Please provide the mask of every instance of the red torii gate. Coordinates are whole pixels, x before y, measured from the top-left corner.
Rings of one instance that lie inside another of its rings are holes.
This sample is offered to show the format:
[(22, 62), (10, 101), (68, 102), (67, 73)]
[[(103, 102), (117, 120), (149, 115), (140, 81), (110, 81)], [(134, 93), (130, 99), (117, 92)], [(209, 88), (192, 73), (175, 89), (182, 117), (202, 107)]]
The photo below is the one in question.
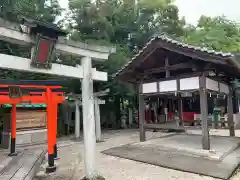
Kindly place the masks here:
[[(11, 141), (10, 152), (9, 156), (17, 156), (16, 147), (16, 114), (17, 110), (16, 105), (25, 103), (30, 104), (47, 104), (47, 119), (48, 153), (48, 166), (45, 172), (53, 172), (56, 170), (56, 166), (54, 164), (54, 160), (57, 156), (57, 137), (56, 139), (57, 131), (57, 110), (58, 104), (62, 103), (65, 99), (63, 95), (64, 93), (64, 88), (61, 86), (51, 84), (57, 84), (57, 81), (16, 81), (0, 80), (0, 104), (12, 104), (11, 119)], [(38, 85), (43, 84), (45, 85)]]

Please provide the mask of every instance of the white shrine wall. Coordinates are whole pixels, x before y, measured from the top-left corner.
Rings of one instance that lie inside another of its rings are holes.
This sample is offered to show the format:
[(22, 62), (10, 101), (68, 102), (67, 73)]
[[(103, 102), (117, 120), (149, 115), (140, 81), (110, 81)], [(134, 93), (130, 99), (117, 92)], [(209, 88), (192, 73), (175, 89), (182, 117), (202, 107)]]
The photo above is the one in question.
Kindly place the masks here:
[[(200, 78), (201, 77), (196, 76), (196, 77), (183, 78), (179, 79), (168, 80), (152, 82), (148, 83), (144, 83), (142, 86), (142, 92), (143, 94), (160, 93), (168, 93), (166, 92), (172, 93), (170, 92), (184, 91), (199, 90), (200, 86), (199, 82)], [(217, 92), (219, 92), (227, 94), (229, 93), (229, 86), (221, 82), (219, 82), (210, 78), (206, 78), (206, 89)], [(178, 88), (178, 84), (179, 82), (179, 86)]]
[(170, 80), (168, 81), (163, 81), (159, 82), (159, 92), (172, 92), (177, 91), (177, 80)]
[(180, 90), (190, 90), (199, 89), (199, 77), (189, 77), (191, 78), (186, 78), (180, 79)]

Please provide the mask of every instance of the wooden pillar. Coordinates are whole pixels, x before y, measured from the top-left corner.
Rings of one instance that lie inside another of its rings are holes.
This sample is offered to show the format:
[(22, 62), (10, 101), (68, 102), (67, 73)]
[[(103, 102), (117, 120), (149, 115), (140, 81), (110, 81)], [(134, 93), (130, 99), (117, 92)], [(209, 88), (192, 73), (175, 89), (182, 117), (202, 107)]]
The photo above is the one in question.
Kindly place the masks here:
[(151, 99), (149, 97), (149, 102), (148, 100), (149, 106), (149, 111), (148, 109), (149, 117), (149, 123), (154, 123), (154, 118), (153, 120), (154, 116), (152, 116), (152, 110), (153, 108)]
[(76, 100), (75, 103), (75, 138), (78, 139), (80, 138), (80, 113), (79, 104), (79, 100)]
[(202, 146), (204, 150), (210, 150), (210, 141), (209, 137), (208, 120), (208, 108), (207, 99), (206, 82), (206, 78), (204, 74), (201, 76), (200, 77), (200, 83), (199, 81), (200, 88), (199, 93), (200, 91), (200, 103), (201, 113), (202, 131)]
[(128, 113), (129, 119), (128, 117), (129, 123), (130, 128), (131, 127), (133, 123), (133, 112), (132, 108), (128, 108)]
[(67, 134), (71, 134), (72, 132), (72, 128), (71, 130), (72, 124), (72, 112), (73, 112), (71, 104), (68, 106), (68, 111), (67, 126)]
[(152, 102), (152, 105), (154, 113), (154, 118), (153, 123), (157, 123), (158, 121), (157, 108), (157, 103), (155, 99), (154, 98), (154, 102)]
[(11, 141), (10, 152), (9, 156), (15, 156), (17, 155), (16, 148), (16, 115), (17, 111), (16, 104), (12, 104), (11, 117)]
[(233, 119), (233, 100), (232, 102), (233, 96), (233, 91), (231, 87), (229, 87), (228, 103), (228, 123), (230, 136), (235, 136), (234, 120)]
[(101, 137), (101, 127), (100, 114), (100, 110), (98, 100), (98, 99), (96, 96), (94, 103), (94, 107), (95, 105), (94, 109), (95, 113), (93, 114), (95, 114), (96, 130), (96, 141), (99, 142), (102, 140)]
[(51, 91), (48, 87), (46, 90), (47, 102), (47, 124), (48, 148), (48, 167), (46, 169), (46, 173), (56, 172), (56, 166), (54, 164), (54, 157), (55, 159), (54, 152), (54, 138), (55, 130), (54, 132), (55, 127), (54, 118), (54, 112), (53, 107), (54, 105), (52, 103)]
[(173, 117), (174, 115), (173, 105), (172, 101), (174, 100), (170, 99), (168, 100), (169, 106), (169, 112), (173, 113)]
[(63, 111), (64, 125), (64, 134), (67, 135), (68, 135), (69, 129), (68, 123), (68, 119), (69, 115), (67, 114), (69, 114), (68, 107), (69, 106), (67, 102), (65, 103), (63, 103)]
[(141, 95), (142, 89), (142, 84), (140, 84), (139, 91), (139, 118), (140, 134), (140, 141), (142, 142), (146, 141), (146, 131), (144, 126), (145, 124), (145, 104), (143, 95)]
[(168, 123), (169, 118), (168, 120), (168, 105), (167, 107), (168, 103), (168, 98), (166, 98), (168, 97), (164, 98), (164, 102), (163, 106), (164, 110), (164, 116), (165, 120), (164, 118), (166, 124), (167, 121)]
[(183, 111), (183, 101), (181, 97), (180, 98), (179, 100), (178, 98), (178, 114), (179, 118), (180, 126), (184, 126)]
[(63, 133), (64, 131), (64, 114), (65, 112), (64, 111), (63, 104), (60, 104), (59, 108), (60, 112), (59, 110), (60, 117), (58, 122), (58, 126), (59, 132)]
[(83, 77), (82, 82), (82, 97), (83, 117), (83, 122), (84, 142), (84, 148), (85, 168), (86, 178), (88, 179), (92, 179), (96, 178), (97, 174), (96, 161), (96, 140), (95, 127), (94, 108), (93, 89), (92, 68), (92, 61), (90, 57), (84, 57), (82, 60)]

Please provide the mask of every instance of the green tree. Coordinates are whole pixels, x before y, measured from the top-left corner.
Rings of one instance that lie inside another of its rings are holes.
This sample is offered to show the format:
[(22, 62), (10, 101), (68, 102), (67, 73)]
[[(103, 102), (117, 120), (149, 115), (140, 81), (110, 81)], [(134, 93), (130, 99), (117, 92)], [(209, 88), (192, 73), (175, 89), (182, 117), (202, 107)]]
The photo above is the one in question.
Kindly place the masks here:
[(8, 20), (14, 21), (18, 21), (20, 16), (24, 16), (29, 17), (47, 22), (54, 22), (57, 16), (60, 16), (62, 10), (59, 5), (58, 0), (4, 0), (0, 2), (0, 17), (1, 17)]
[[(84, 41), (88, 43), (92, 43), (104, 45), (116, 45), (117, 49), (117, 53), (110, 56), (109, 60), (103, 65), (96, 65), (99, 69), (107, 71), (109, 74), (109, 79), (107, 83), (101, 83), (96, 86), (96, 90), (107, 88), (110, 88), (110, 95), (107, 97), (111, 105), (109, 106), (115, 111), (116, 121), (119, 126), (120, 111), (120, 103), (129, 98), (133, 104), (134, 91), (119, 84), (115, 79), (111, 78), (111, 75), (115, 73), (118, 69), (128, 61), (134, 53), (140, 49), (153, 34), (158, 33), (166, 33), (175, 36), (183, 35), (183, 26), (186, 22), (178, 17), (178, 11), (177, 7), (173, 5), (171, 0), (142, 0), (138, 1), (132, 0), (96, 0), (98, 1), (83, 0), (79, 1), (75, 0), (70, 0), (69, 5), (70, 11), (68, 17), (69, 26), (72, 30), (71, 39)], [(112, 111), (109, 108), (108, 111)]]
[(239, 27), (236, 22), (231, 21), (227, 19), (224, 17), (216, 17), (212, 18), (204, 16), (202, 16), (199, 20), (199, 21), (196, 27), (190, 27), (186, 28), (186, 31), (184, 36), (182, 36), (182, 40), (190, 44), (196, 45), (204, 47), (207, 47), (214, 50), (226, 52), (239, 52), (240, 48), (240, 34)]
[(144, 46), (151, 36), (155, 34), (167, 34), (173, 37), (178, 37), (182, 35), (183, 35), (183, 28), (185, 24), (185, 20), (184, 19), (180, 19), (178, 13), (178, 9), (173, 3), (173, 1), (169, 0), (140, 0), (135, 9), (137, 9), (136, 19), (135, 24), (135, 28), (131, 34), (131, 43), (132, 47), (137, 48), (134, 50), (138, 51), (142, 46)]

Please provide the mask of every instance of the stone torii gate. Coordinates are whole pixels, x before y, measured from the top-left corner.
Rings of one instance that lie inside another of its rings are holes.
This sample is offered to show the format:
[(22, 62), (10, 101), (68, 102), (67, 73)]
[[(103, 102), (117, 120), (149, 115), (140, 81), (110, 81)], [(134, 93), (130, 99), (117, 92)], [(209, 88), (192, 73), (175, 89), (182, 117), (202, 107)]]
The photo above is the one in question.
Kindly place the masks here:
[[(96, 140), (97, 142), (101, 142), (102, 141), (101, 134), (101, 128), (100, 113), (100, 109), (99, 105), (104, 104), (105, 104), (105, 100), (102, 100), (98, 98), (104, 96), (108, 95), (109, 89), (105, 89), (107, 90), (101, 91), (94, 93), (94, 112), (95, 122)], [(75, 106), (75, 138), (78, 139), (80, 138), (80, 115), (79, 106), (82, 106), (82, 95), (80, 94), (74, 94), (76, 95), (71, 94), (67, 96), (76, 101), (75, 102), (74, 104)]]
[[(81, 79), (82, 89), (83, 114), (85, 159), (85, 166), (86, 178), (91, 179), (97, 176), (97, 171), (95, 159), (96, 141), (95, 131), (94, 110), (93, 87), (93, 80), (98, 81), (107, 81), (107, 73), (99, 71), (92, 67), (92, 60), (103, 61), (108, 59), (109, 54), (115, 52), (115, 48), (110, 48), (97, 46), (93, 46), (86, 44), (67, 40), (66, 38), (60, 36), (66, 36), (66, 33), (61, 30), (56, 26), (52, 24), (48, 24), (34, 20), (24, 18), (21, 25), (8, 22), (0, 18), (0, 40), (14, 44), (32, 47), (32, 54), (31, 59), (20, 57), (3, 54), (0, 54), (0, 68), (21, 71), (46, 74)], [(73, 67), (59, 64), (51, 63), (52, 56), (52, 52), (62, 53), (69, 55), (82, 57), (81, 66)], [(48, 152), (48, 164), (47, 171), (51, 172), (56, 170), (52, 156), (52, 152)], [(49, 149), (53, 147), (48, 147)], [(48, 136), (49, 138), (49, 131)]]

